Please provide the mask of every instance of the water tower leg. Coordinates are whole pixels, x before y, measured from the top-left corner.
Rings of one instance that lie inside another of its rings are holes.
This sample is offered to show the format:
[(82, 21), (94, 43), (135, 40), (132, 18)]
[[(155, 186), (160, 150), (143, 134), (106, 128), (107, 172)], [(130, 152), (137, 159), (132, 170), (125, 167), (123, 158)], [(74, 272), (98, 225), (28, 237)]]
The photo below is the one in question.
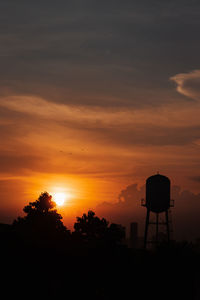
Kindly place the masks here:
[(168, 211), (168, 209), (165, 213), (166, 217), (166, 222), (167, 236), (167, 240), (169, 244), (170, 241), (170, 235), (169, 224)]
[(146, 250), (147, 242), (148, 231), (149, 221), (150, 211), (151, 210), (147, 209), (146, 222), (145, 227), (144, 242), (144, 247)]
[(159, 213), (156, 213), (156, 246), (158, 243), (158, 236), (159, 222)]

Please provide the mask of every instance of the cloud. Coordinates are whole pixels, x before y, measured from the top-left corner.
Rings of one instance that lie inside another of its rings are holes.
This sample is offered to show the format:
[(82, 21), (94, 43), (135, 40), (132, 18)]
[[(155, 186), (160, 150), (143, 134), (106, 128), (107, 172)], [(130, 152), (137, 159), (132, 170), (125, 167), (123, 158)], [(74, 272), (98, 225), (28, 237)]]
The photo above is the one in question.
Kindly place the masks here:
[(41, 97), (68, 104), (110, 106), (125, 106), (140, 107), (146, 105), (159, 105), (170, 101), (169, 85), (168, 81), (170, 71), (174, 75), (182, 68), (186, 69), (194, 62), (198, 64), (200, 43), (197, 38), (199, 25), (199, 3), (195, 2), (181, 1), (181, 7), (179, 1), (168, 2), (148, 1), (100, 1), (85, 0), (83, 6), (83, 1), (58, 1), (58, 5), (51, 1), (32, 2), (27, 5), (27, 1), (20, 1), (17, 6), (15, 1), (2, 0), (0, 4), (0, 24), (1, 30), (0, 41), (1, 45), (0, 56), (1, 69), (0, 74), (0, 89), (9, 88), (20, 94), (36, 94)]
[(25, 173), (25, 175), (27, 171), (31, 171), (40, 172), (44, 171), (48, 169), (47, 165), (48, 161), (48, 159), (38, 155), (38, 156), (31, 154), (20, 154), (15, 152), (11, 153), (5, 152), (7, 153), (0, 152), (0, 155), (1, 173), (10, 174), (20, 174)]
[[(139, 187), (135, 183), (128, 186), (119, 193), (118, 200), (114, 203), (104, 202), (100, 204), (96, 207), (97, 212), (101, 214), (113, 222), (117, 222), (122, 224), (126, 226), (128, 232), (129, 230), (130, 222), (139, 222), (139, 233), (142, 237), (144, 234), (144, 230), (146, 211), (145, 207), (141, 207), (141, 199), (145, 197), (145, 186)], [(200, 204), (200, 194), (198, 193), (196, 194), (188, 190), (182, 190), (180, 186), (173, 185), (171, 188), (171, 196), (175, 201), (175, 207), (171, 209), (172, 213), (172, 218), (173, 234), (176, 239), (186, 239), (190, 240), (194, 239), (199, 238), (200, 234), (199, 230), (200, 226), (199, 214)]]
[(194, 70), (188, 73), (181, 73), (174, 76), (169, 79), (173, 81), (177, 84), (177, 91), (182, 94), (186, 96), (195, 100), (200, 100), (200, 70)]
[[(157, 109), (152, 108), (146, 109), (130, 109), (126, 108), (122, 109), (115, 108), (106, 109), (101, 107), (70, 105), (48, 101), (38, 97), (21, 95), (23, 96), (15, 96), (5, 97), (0, 99), (0, 107), (8, 109), (8, 111), (22, 114), (24, 119), (22, 123), (21, 117), (17, 122), (20, 124), (21, 131), (19, 130), (18, 135), (27, 131), (32, 131), (33, 136), (35, 131), (35, 143), (38, 139), (42, 143), (47, 138), (40, 139), (39, 135), (43, 131), (45, 135), (47, 131), (55, 132), (55, 129), (61, 135), (73, 139), (74, 133), (79, 140), (86, 140), (91, 143), (109, 144), (113, 146), (131, 147), (148, 145), (151, 146), (164, 146), (168, 145), (177, 146), (185, 145), (195, 143), (200, 139), (200, 123), (198, 110), (182, 106), (181, 109), (173, 105)], [(16, 125), (10, 125), (6, 131), (10, 129), (16, 131)], [(41, 125), (39, 131), (34, 127), (37, 123)], [(6, 125), (0, 125), (4, 129)]]

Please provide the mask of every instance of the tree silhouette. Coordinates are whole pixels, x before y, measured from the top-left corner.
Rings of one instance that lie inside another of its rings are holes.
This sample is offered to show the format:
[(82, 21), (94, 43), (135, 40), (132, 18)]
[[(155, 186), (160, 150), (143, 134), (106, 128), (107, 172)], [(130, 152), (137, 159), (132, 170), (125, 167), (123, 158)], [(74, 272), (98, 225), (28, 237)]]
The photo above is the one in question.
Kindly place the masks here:
[(43, 192), (35, 202), (30, 202), (29, 205), (25, 206), (23, 210), (27, 216), (22, 217), (18, 217), (18, 219), (13, 221), (13, 227), (22, 237), (26, 239), (30, 242), (36, 242), (42, 244), (54, 244), (59, 241), (65, 240), (70, 235), (70, 231), (64, 226), (62, 220), (62, 215), (58, 214), (56, 209), (54, 209), (56, 205), (52, 200), (52, 196), (47, 193), (48, 192)]
[(105, 218), (100, 219), (97, 217), (93, 211), (88, 211), (88, 215), (84, 214), (83, 215), (82, 217), (77, 217), (77, 221), (74, 225), (75, 232), (79, 234), (81, 236), (87, 239), (100, 238), (104, 237), (106, 229), (107, 229), (108, 223)]
[(83, 214), (83, 216), (81, 217), (77, 217), (77, 221), (74, 225), (74, 229), (75, 229), (74, 233), (77, 237), (81, 238), (87, 242), (91, 244), (92, 243), (104, 245), (109, 245), (107, 246), (119, 244), (125, 236), (124, 229), (121, 225), (116, 224), (112, 224), (108, 226), (109, 222), (104, 218), (100, 219), (99, 217), (95, 216), (94, 212), (90, 210), (87, 214)]

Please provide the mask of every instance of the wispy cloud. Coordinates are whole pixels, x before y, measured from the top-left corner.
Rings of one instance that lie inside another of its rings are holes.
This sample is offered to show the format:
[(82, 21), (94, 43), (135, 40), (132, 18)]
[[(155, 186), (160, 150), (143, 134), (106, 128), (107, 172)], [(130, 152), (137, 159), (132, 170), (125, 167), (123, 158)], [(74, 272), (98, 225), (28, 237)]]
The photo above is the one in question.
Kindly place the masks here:
[(181, 73), (171, 77), (170, 80), (174, 81), (176, 83), (177, 87), (177, 91), (182, 94), (188, 97), (196, 100), (200, 100), (200, 70), (194, 70), (188, 73)]
[[(109, 128), (113, 129), (117, 127), (125, 130), (136, 125), (140, 127), (146, 124), (151, 127), (154, 126), (160, 126), (164, 128), (185, 127), (194, 127), (200, 125), (199, 112), (200, 106), (191, 106), (186, 103), (180, 106), (178, 103), (163, 106), (142, 108), (144, 109), (138, 109), (127, 107), (120, 108), (116, 107), (105, 107), (81, 105), (71, 105), (49, 101), (43, 98), (32, 96), (21, 95), (21, 96), (0, 97), (0, 107), (6, 108), (10, 111), (17, 112), (37, 118), (48, 119), (53, 121), (70, 122), (76, 127), (75, 123), (83, 125), (88, 130), (92, 124), (92, 129), (96, 129)], [(8, 122), (8, 120), (4, 120), (4, 122)]]

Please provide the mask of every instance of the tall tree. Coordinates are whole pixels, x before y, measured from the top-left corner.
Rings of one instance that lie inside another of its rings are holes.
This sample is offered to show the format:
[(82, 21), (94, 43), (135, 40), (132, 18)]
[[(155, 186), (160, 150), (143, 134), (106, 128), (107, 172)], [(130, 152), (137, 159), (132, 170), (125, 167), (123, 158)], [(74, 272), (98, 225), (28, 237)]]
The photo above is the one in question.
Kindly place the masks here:
[(52, 197), (48, 192), (43, 192), (35, 202), (31, 202), (26, 206), (25, 206), (23, 210), (26, 215), (23, 217), (18, 217), (17, 220), (14, 220), (13, 225), (14, 229), (24, 238), (30, 242), (44, 244), (55, 244), (56, 242), (63, 241), (68, 237), (69, 237), (70, 233), (64, 225), (62, 221), (62, 215), (58, 214), (55, 208), (56, 204), (52, 201)]

